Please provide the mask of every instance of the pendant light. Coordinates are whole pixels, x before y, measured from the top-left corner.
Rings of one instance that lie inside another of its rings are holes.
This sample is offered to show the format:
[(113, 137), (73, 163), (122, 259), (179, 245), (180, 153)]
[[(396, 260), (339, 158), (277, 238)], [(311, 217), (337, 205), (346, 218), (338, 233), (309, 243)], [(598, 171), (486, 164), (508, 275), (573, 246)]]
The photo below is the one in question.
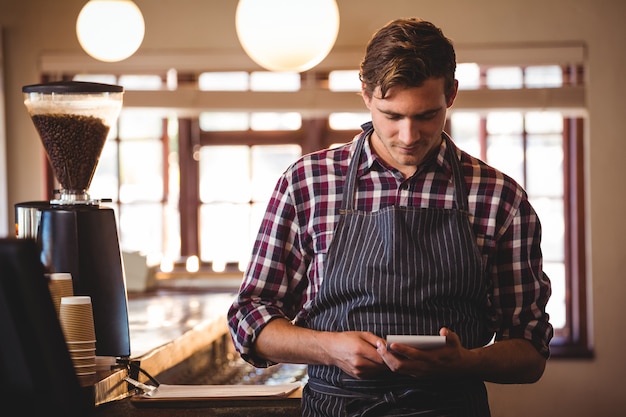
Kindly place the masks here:
[(144, 20), (140, 10), (132, 0), (90, 0), (84, 6), (78, 16), (76, 24), (77, 37), (81, 46), (90, 56), (101, 61), (114, 62), (123, 60), (134, 54), (142, 43), (145, 30)]
[(328, 55), (336, 40), (339, 28), (339, 12), (336, 0), (239, 0), (236, 12), (236, 29), (239, 40), (244, 50), (254, 62), (271, 71), (282, 71), (303, 72), (317, 65)]

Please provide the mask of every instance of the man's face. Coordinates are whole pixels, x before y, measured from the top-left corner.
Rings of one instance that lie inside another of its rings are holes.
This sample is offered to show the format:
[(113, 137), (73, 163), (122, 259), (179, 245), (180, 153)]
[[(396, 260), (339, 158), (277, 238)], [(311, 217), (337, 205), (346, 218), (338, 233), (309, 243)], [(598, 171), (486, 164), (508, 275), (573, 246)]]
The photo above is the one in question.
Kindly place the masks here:
[(448, 108), (453, 104), (457, 90), (457, 82), (452, 94), (446, 99), (443, 78), (432, 78), (427, 80), (419, 87), (394, 87), (388, 91), (384, 99), (380, 98), (380, 88), (376, 88), (372, 96), (362, 93), (364, 101), (371, 114), (374, 131), (371, 138), (371, 145), (376, 154), (388, 164), (402, 172), (405, 178), (411, 176), (428, 155), (440, 145)]

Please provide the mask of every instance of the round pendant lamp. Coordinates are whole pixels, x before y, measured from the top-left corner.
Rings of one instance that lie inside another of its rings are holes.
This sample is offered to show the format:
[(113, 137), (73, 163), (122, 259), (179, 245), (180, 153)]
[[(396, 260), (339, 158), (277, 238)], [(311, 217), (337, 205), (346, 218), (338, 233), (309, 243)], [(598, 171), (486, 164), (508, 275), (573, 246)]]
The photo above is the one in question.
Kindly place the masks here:
[(76, 32), (80, 44), (87, 54), (98, 60), (106, 62), (114, 62), (123, 60), (134, 54), (140, 46), (143, 40), (145, 31), (145, 24), (141, 11), (132, 0), (90, 0), (84, 6), (78, 16), (76, 24)]
[(320, 63), (330, 52), (336, 40), (339, 28), (339, 11), (335, 0), (239, 0), (236, 12), (236, 29), (239, 40), (244, 50), (252, 60), (269, 71), (282, 71), (303, 72)]

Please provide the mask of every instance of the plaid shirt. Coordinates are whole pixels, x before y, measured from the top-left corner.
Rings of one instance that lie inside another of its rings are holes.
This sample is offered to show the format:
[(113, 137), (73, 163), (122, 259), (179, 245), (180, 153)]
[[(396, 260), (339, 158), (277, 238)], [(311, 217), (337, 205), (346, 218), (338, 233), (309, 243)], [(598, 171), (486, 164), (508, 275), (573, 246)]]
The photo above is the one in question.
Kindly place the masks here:
[[(323, 150), (305, 156), (288, 168), (278, 181), (269, 203), (254, 245), (252, 256), (238, 295), (228, 313), (228, 322), (235, 347), (245, 360), (257, 366), (265, 367), (273, 364), (254, 356), (252, 346), (261, 329), (273, 318), (281, 317), (293, 320), (295, 324), (302, 324), (323, 281), (325, 255), (330, 245), (339, 216), (344, 180), (357, 138), (351, 142), (337, 148)], [(551, 292), (550, 281), (542, 271), (541, 228), (539, 220), (524, 191), (515, 181), (470, 155), (457, 149), (453, 149), (459, 157), (467, 188), (470, 218), (490, 289), (490, 298), (486, 306), (497, 340), (512, 338), (527, 338), (543, 356), (549, 357), (549, 342), (553, 333), (545, 307)], [(451, 167), (444, 157), (447, 145), (444, 140), (438, 153), (420, 166), (416, 174), (405, 180), (397, 170), (390, 168), (372, 152), (367, 139), (357, 175), (358, 183), (355, 198), (355, 208), (364, 211), (376, 211), (391, 205), (441, 208), (450, 209), (456, 206)]]

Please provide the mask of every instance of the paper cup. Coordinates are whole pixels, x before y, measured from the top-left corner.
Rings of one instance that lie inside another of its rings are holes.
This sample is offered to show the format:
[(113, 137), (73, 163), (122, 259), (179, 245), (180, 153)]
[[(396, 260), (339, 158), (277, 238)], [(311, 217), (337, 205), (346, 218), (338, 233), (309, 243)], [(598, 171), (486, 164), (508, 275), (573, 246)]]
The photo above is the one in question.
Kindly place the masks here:
[(95, 347), (94, 349), (70, 349), (69, 352), (71, 357), (74, 358), (79, 358), (86, 357), (95, 356), (96, 352), (96, 351)]
[(66, 297), (73, 296), (73, 283), (71, 273), (50, 273), (46, 275), (48, 282), (48, 286), (56, 311), (58, 317), (60, 313), (60, 302), (62, 297)]
[(96, 357), (94, 356), (88, 356), (84, 357), (72, 357), (72, 361), (75, 367), (90, 366), (96, 367)]
[(77, 374), (77, 375), (91, 373), (95, 373), (96, 371), (96, 367), (95, 362), (94, 360), (94, 364), (86, 365), (74, 365), (75, 370)]
[(87, 350), (91, 350), (96, 349), (96, 340), (92, 340), (90, 341), (66, 341), (67, 346), (70, 351), (75, 350), (80, 350), (78, 351)]
[(59, 319), (67, 342), (90, 342), (96, 340), (92, 306), (91, 301), (91, 297), (86, 296), (61, 297)]

